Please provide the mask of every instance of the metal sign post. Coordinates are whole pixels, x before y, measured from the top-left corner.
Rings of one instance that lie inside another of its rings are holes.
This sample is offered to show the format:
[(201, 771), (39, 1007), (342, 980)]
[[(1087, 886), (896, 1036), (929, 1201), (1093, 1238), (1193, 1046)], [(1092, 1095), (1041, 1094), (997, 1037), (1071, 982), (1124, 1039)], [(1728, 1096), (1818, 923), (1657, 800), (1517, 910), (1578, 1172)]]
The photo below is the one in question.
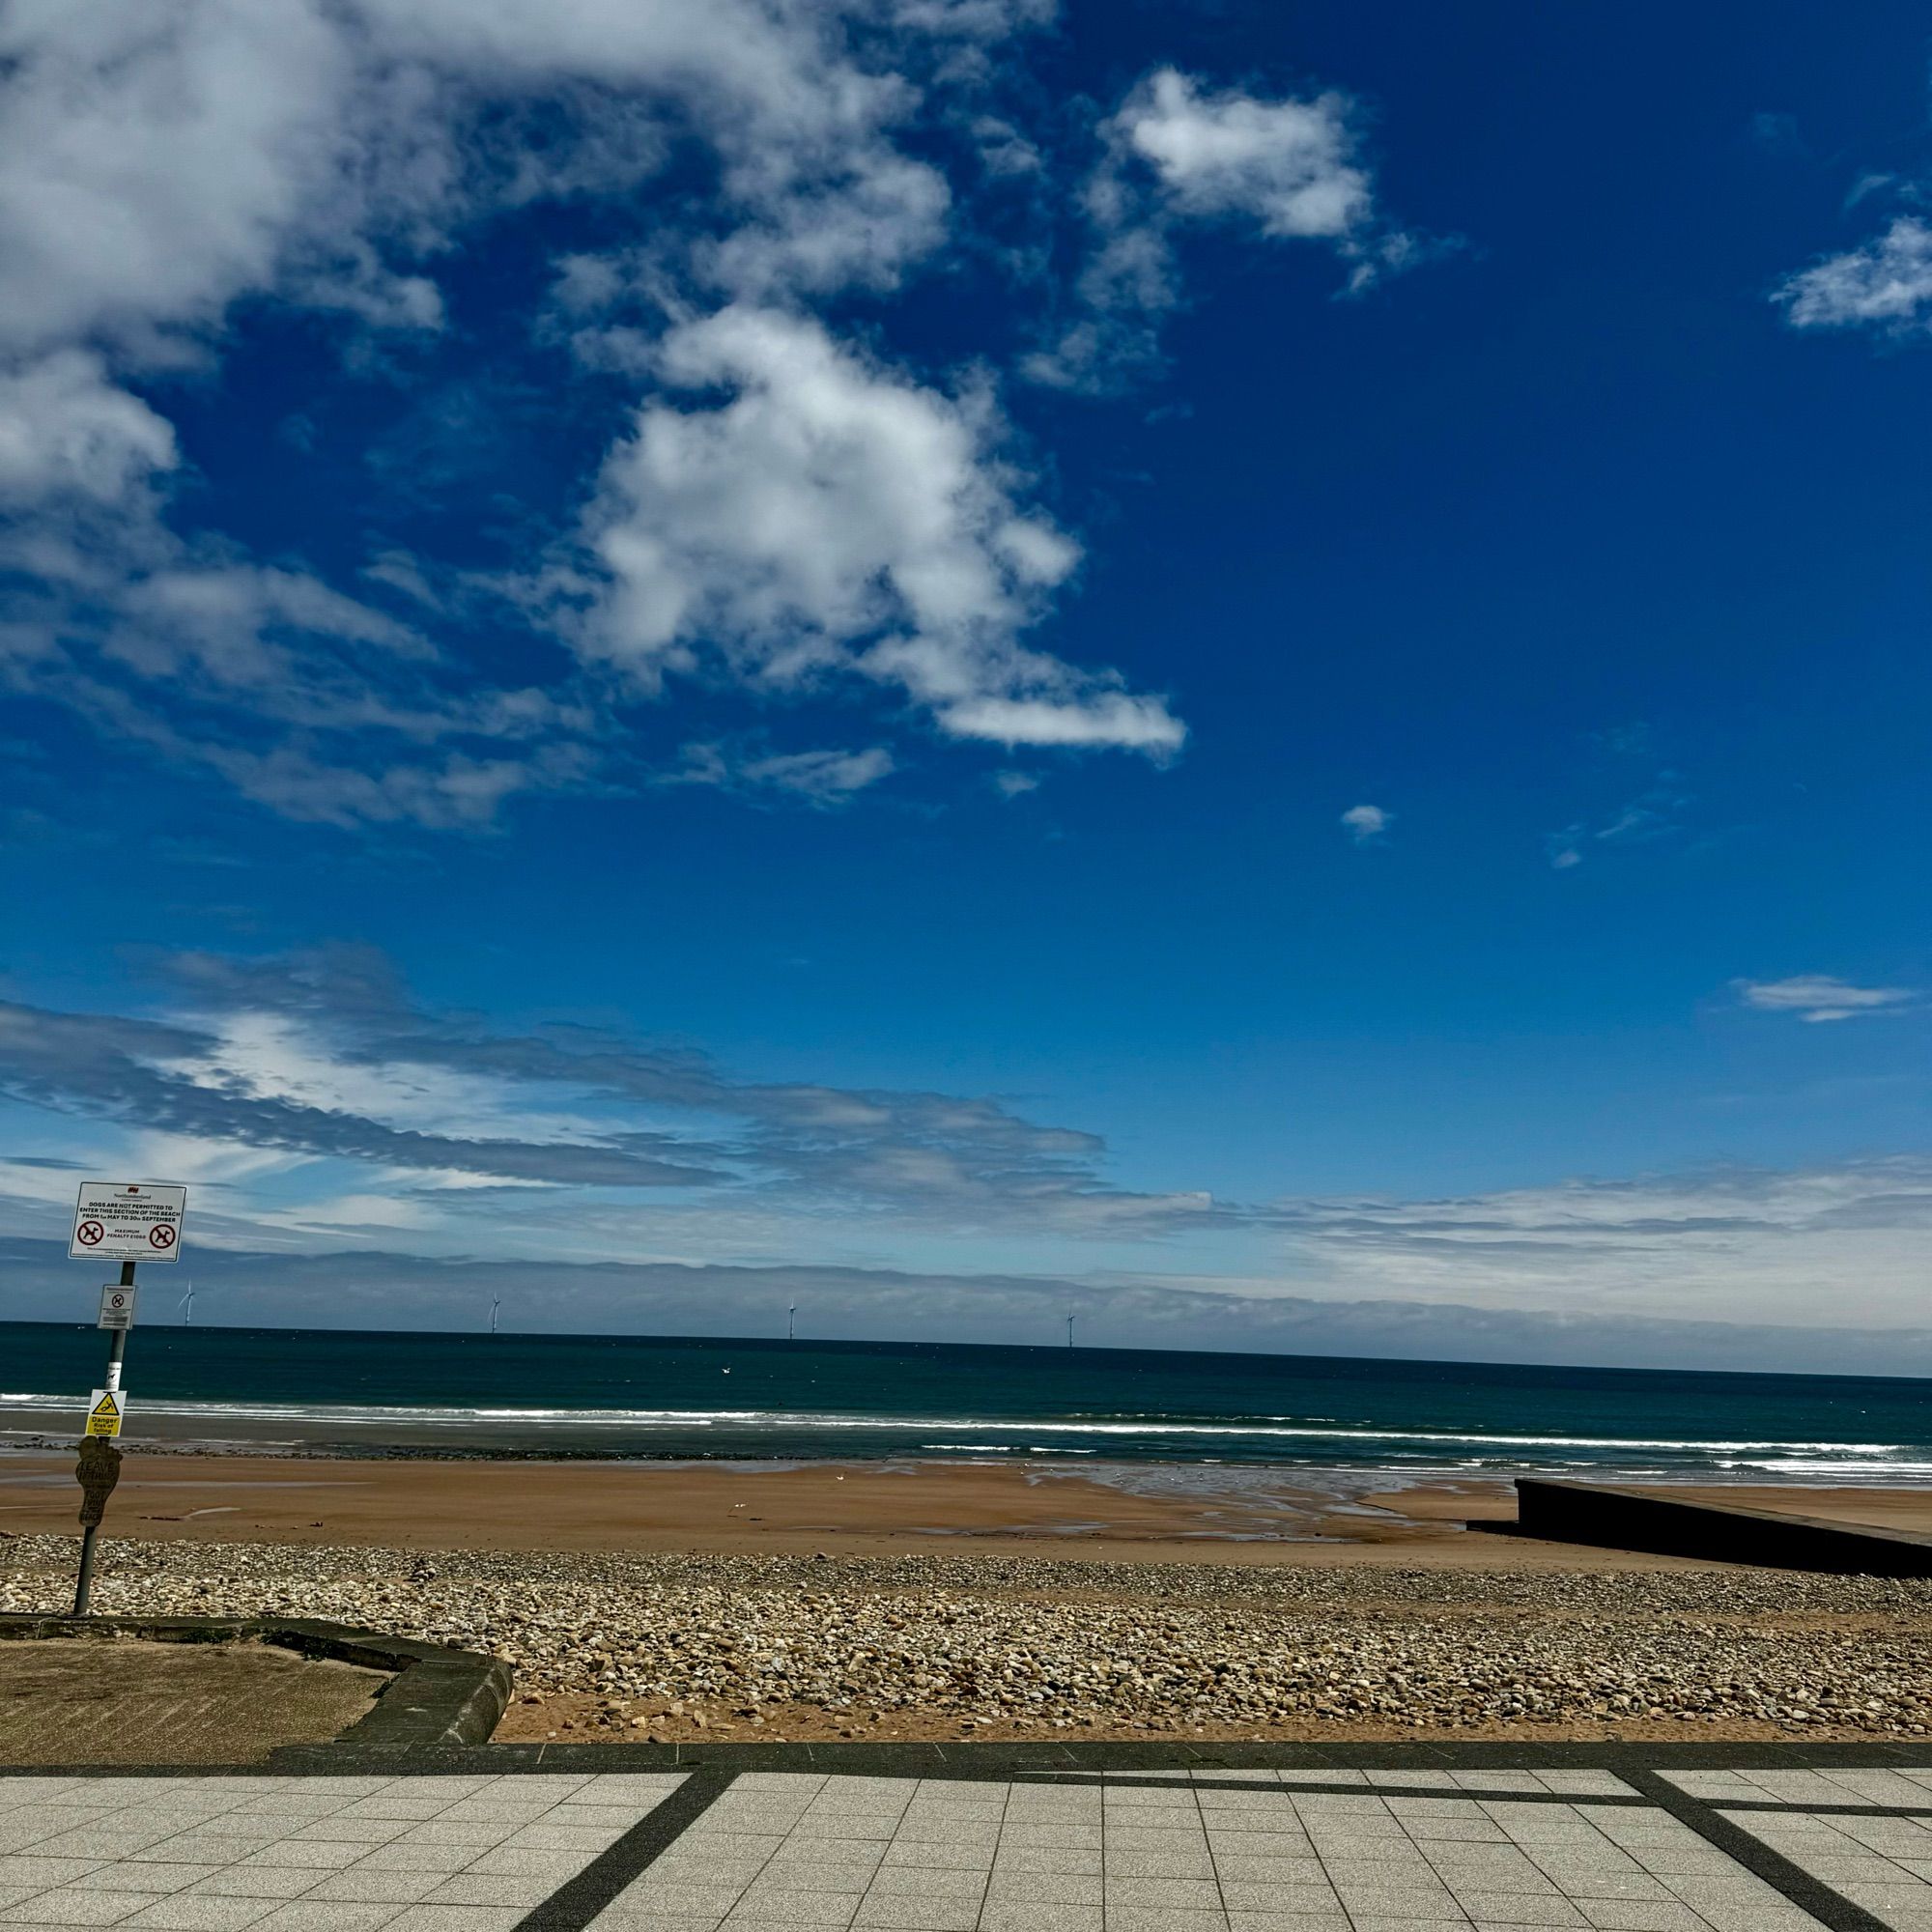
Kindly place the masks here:
[(136, 1259), (171, 1262), (178, 1259), (185, 1201), (185, 1187), (88, 1182), (79, 1188), (70, 1258), (109, 1258), (121, 1261), (120, 1281), (102, 1288), (98, 1326), (110, 1334), (104, 1385), (91, 1397), (75, 1472), (83, 1490), (83, 1540), (74, 1608), (76, 1617), (88, 1615), (98, 1533), (108, 1496), (119, 1478), (121, 1454), (113, 1439), (120, 1434), (127, 1404), (121, 1371), (136, 1304)]
[[(119, 1476), (120, 1453), (110, 1439), (119, 1434), (124, 1406), (121, 1389), (121, 1377), (128, 1325), (119, 1321), (111, 1330), (104, 1388), (91, 1404), (82, 1442), (79, 1474), (83, 1489), (83, 1539), (73, 1615), (80, 1617), (88, 1615), (98, 1533), (107, 1497)], [(122, 1264), (120, 1288), (128, 1290), (131, 1306), (136, 1264), (129, 1260)]]

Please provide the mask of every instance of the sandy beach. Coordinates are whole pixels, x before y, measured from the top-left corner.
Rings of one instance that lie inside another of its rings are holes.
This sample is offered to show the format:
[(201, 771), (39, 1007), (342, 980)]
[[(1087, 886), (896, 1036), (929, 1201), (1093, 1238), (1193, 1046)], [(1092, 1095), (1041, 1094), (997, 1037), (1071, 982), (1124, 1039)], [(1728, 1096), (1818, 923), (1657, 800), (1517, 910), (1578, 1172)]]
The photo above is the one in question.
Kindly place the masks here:
[[(126, 1537), (380, 1544), (434, 1548), (887, 1554), (963, 1542), (987, 1552), (1033, 1553), (1046, 1541), (1112, 1558), (1233, 1563), (1275, 1562), (1290, 1543), (1303, 1561), (1423, 1545), (1455, 1561), (1464, 1516), (1508, 1517), (1514, 1505), (1507, 1486), (1489, 1483), (1404, 1487), (1310, 1471), (908, 1462), (789, 1464), (400, 1460), (148, 1454), (128, 1452), (112, 1506), (113, 1533)], [(0, 1533), (66, 1532), (77, 1503), (71, 1454), (0, 1458)]]
[[(758, 1463), (312, 1458), (160, 1453), (128, 1451), (108, 1525), (119, 1538), (399, 1546), (412, 1548), (889, 1555), (965, 1545), (985, 1554), (1038, 1554), (1043, 1543), (1103, 1559), (1245, 1565), (1401, 1563), (1670, 1567), (1678, 1560), (1483, 1536), (1464, 1521), (1512, 1520), (1515, 1494), (1505, 1481), (1421, 1481), (1316, 1468), (931, 1462)], [(1932, 1529), (1932, 1492), (1895, 1489), (1672, 1486), (1672, 1493), (1897, 1528)], [(0, 1457), (0, 1534), (67, 1534), (78, 1504), (71, 1453)]]
[[(198, 1457), (132, 1453), (110, 1508), (95, 1606), (104, 1612), (308, 1615), (499, 1653), (514, 1664), (520, 1692), (500, 1733), (504, 1738), (884, 1737), (1194, 1735), (1247, 1738), (1924, 1736), (1932, 1731), (1932, 1684), (1923, 1667), (1932, 1584), (1742, 1568), (1485, 1534), (1463, 1519), (1507, 1517), (1510, 1492), (1499, 1484), (1344, 1483), (1315, 1472), (907, 1463), (760, 1465)], [(0, 1610), (58, 1611), (71, 1603), (76, 1498), (70, 1457), (38, 1454), (0, 1461)], [(1910, 1527), (1932, 1527), (1932, 1497), (1920, 1491), (1706, 1491), (1728, 1500)]]

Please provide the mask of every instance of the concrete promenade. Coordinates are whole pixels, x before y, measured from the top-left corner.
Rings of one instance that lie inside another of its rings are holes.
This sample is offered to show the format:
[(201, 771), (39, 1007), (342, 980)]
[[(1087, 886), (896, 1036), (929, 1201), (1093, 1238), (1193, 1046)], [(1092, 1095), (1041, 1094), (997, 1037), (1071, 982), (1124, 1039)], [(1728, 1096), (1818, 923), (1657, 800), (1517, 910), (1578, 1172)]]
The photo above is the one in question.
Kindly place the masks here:
[(1606, 1932), (1796, 1932), (1797, 1927), (1932, 1929), (1932, 1749), (1800, 1754), (1708, 1747), (1693, 1770), (1670, 1750), (1619, 1749), (1611, 1769), (1524, 1746), (1486, 1768), (1463, 1768), (1439, 1749), (1388, 1747), (1377, 1762), (1294, 1768), (1208, 1764), (1027, 1771), (955, 1752), (935, 1772), (825, 1769), (810, 1761), (743, 1769), (716, 1756), (685, 1768), (625, 1769), (626, 1751), (554, 1758), (501, 1749), (398, 1754), (390, 1764), (276, 1772), (0, 1774), (0, 1927), (115, 1926), (184, 1932), (777, 1932), (861, 1926), (870, 1932), (1425, 1932), (1425, 1928), (1605, 1927)]

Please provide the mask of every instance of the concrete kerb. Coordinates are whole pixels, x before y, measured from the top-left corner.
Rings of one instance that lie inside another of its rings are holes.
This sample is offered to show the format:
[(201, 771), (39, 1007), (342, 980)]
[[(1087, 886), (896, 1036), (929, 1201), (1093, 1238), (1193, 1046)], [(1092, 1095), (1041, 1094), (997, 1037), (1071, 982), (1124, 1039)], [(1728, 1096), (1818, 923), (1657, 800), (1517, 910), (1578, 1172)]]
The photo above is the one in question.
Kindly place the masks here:
[[(499, 1776), (683, 1771), (777, 1772), (979, 1780), (1086, 1778), (1106, 1775), (1132, 1779), (1190, 1775), (1197, 1779), (1274, 1769), (1307, 1774), (1332, 1770), (1341, 1788), (1402, 1793), (1393, 1782), (1404, 1771), (1602, 1770), (1627, 1778), (1649, 1772), (1860, 1770), (1921, 1767), (1932, 1759), (1932, 1744), (1901, 1740), (1877, 1743), (1542, 1744), (1476, 1743), (1247, 1746), (1217, 1751), (1095, 1744), (1050, 1749), (992, 1744), (936, 1745), (373, 1745), (355, 1738), (358, 1725), (332, 1744), (282, 1747), (263, 1764), (0, 1767), (0, 1781), (12, 1776), (393, 1776), (446, 1775)], [(1343, 1777), (1365, 1771), (1378, 1773), (1374, 1786), (1341, 1785)], [(1857, 1805), (1845, 1808), (1889, 1812), (1900, 1807)], [(1434, 1786), (1428, 1796), (1458, 1795)]]
[(497, 1658), (316, 1620), (270, 1618), (195, 1618), (98, 1615), (84, 1617), (0, 1613), (0, 1640), (125, 1636), (156, 1641), (201, 1644), (249, 1641), (391, 1673), (373, 1709), (324, 1748), (413, 1749), (481, 1746), (490, 1738), (507, 1706), (514, 1681), (509, 1666)]
[(1208, 1778), (1218, 1771), (1293, 1770), (1297, 1772), (1566, 1770), (1639, 1771), (1883, 1769), (1932, 1762), (1932, 1740), (1884, 1739), (1870, 1742), (1453, 1742), (1137, 1744), (1120, 1741), (1056, 1745), (987, 1742), (866, 1743), (861, 1742), (624, 1745), (532, 1743), (459, 1747), (365, 1747), (346, 1737), (332, 1745), (285, 1747), (273, 1753), (270, 1768), (281, 1773), (633, 1773), (703, 1768), (868, 1776), (997, 1779), (1036, 1776), (1191, 1773)]

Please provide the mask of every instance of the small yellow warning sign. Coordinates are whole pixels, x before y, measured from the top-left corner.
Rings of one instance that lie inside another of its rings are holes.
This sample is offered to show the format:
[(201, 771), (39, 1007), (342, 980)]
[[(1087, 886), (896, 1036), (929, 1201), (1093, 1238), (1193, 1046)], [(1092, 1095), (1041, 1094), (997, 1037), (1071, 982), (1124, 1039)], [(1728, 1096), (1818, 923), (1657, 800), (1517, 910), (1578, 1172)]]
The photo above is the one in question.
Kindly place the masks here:
[(118, 1437), (122, 1426), (125, 1399), (119, 1392), (97, 1388), (92, 1394), (84, 1434), (88, 1436)]

